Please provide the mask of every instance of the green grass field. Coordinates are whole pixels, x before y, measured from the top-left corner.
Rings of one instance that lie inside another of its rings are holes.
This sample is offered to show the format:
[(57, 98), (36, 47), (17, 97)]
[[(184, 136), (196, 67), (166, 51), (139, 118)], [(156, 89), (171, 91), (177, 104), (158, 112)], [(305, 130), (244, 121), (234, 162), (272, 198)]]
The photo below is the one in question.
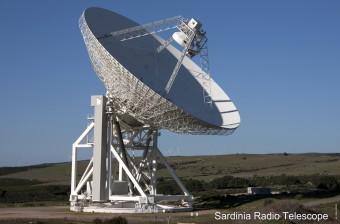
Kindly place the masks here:
[[(307, 212), (327, 213), (334, 218), (334, 198), (339, 196), (340, 170), (340, 154), (321, 154), (317, 153), (295, 154), (281, 154), (261, 155), (255, 154), (242, 154), (207, 156), (176, 156), (167, 158), (178, 175), (184, 182), (189, 181), (204, 182), (206, 187), (194, 193), (195, 198), (194, 206), (199, 214), (198, 218), (189, 216), (190, 213), (158, 214), (160, 215), (135, 214), (129, 223), (140, 223), (135, 218), (140, 218), (145, 223), (167, 223), (170, 216), (170, 223), (182, 222), (187, 223), (238, 223), (227, 221), (214, 221), (214, 211), (225, 213), (251, 211), (279, 211), (286, 209), (303, 209)], [(0, 207), (39, 207), (43, 206), (68, 205), (71, 163), (57, 163), (55, 164), (44, 164), (32, 166), (14, 167), (0, 167)], [(232, 177), (253, 183), (257, 180), (278, 181), (275, 177), (280, 177), (284, 180), (293, 180), (293, 183), (270, 185), (274, 191), (291, 192), (275, 195), (258, 196), (254, 195), (230, 195), (234, 193), (245, 192), (245, 186), (240, 187), (214, 188), (210, 184), (217, 180), (223, 180), (232, 179)], [(162, 164), (159, 164), (158, 176), (163, 180), (163, 188), (169, 189), (171, 182), (166, 182), (170, 176)], [(303, 207), (304, 204), (322, 199), (329, 199), (333, 201), (325, 204), (317, 204), (310, 207)], [(89, 161), (78, 161), (78, 178), (79, 180)], [(326, 186), (329, 190), (323, 190), (316, 184), (318, 180), (331, 182)], [(68, 220), (55, 220), (56, 223), (69, 223)], [(294, 183), (294, 178), (301, 180), (298, 184)], [(15, 223), (27, 223), (25, 219)], [(275, 222), (259, 222), (263, 223), (277, 223)], [(309, 179), (313, 180), (310, 186)], [(45, 223), (54, 223), (52, 220)], [(314, 191), (317, 187), (320, 190)], [(97, 217), (94, 213), (93, 218)]]
[[(190, 178), (200, 180), (210, 181), (216, 178), (229, 175), (236, 177), (273, 176), (285, 175), (289, 176), (312, 175), (316, 174), (323, 175), (340, 175), (340, 154), (321, 154), (317, 153), (301, 154), (290, 154), (286, 155), (282, 154), (268, 154), (264, 155), (256, 154), (239, 154), (227, 155), (205, 156), (180, 156), (167, 158), (169, 162), (173, 167), (179, 177), (185, 179)], [(47, 184), (51, 183), (55, 184), (66, 185), (70, 184), (70, 179), (71, 163), (60, 163), (58, 164), (51, 164), (43, 166), (34, 166), (23, 168), (14, 167), (10, 168), (0, 168), (0, 178), (12, 178), (38, 180)], [(78, 177), (80, 178), (87, 165), (88, 161), (80, 161), (78, 164)], [(158, 171), (159, 177), (170, 177), (170, 174), (163, 168)]]

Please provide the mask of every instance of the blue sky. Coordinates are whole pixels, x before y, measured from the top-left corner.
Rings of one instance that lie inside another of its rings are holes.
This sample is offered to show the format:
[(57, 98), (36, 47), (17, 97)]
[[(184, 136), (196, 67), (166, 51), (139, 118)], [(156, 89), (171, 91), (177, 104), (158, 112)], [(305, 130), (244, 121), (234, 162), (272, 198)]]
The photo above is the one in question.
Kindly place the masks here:
[(229, 95), (239, 110), (242, 122), (238, 130), (232, 136), (199, 136), (177, 135), (164, 130), (158, 144), (166, 156), (170, 149), (179, 149), (180, 155), (244, 153), (261, 153), (340, 152), (340, 146), (340, 99), (340, 2), (335, 0), (319, 1), (307, 0), (269, 1), (215, 1), (208, 4), (207, 1), (95, 1), (91, 0), (53, 1), (29, 1), (1, 0), (0, 5), (0, 26), (1, 30), (0, 53), (0, 100), (1, 104), (0, 145), (0, 166), (10, 166), (67, 161), (71, 153), (71, 145), (86, 127), (87, 123), (86, 116), (91, 113), (90, 95), (105, 94), (105, 89), (93, 71), (78, 25), (78, 20), (84, 9), (94, 6), (101, 7), (120, 13), (142, 24), (178, 15), (189, 18), (194, 17), (202, 22), (209, 38), (209, 55), (212, 76)]

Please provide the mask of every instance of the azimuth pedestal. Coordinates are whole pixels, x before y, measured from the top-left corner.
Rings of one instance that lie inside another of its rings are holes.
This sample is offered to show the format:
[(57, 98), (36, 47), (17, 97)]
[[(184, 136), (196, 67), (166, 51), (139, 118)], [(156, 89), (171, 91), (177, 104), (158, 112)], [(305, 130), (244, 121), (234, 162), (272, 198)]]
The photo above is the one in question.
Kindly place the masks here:
[[(72, 165), (71, 188), (70, 203), (72, 211), (123, 213), (133, 213), (138, 212), (142, 213), (164, 211), (188, 211), (192, 210), (192, 197), (166, 160), (160, 151), (157, 146), (158, 135), (158, 130), (142, 124), (138, 122), (133, 125), (125, 114), (119, 111), (115, 111), (113, 100), (104, 96), (91, 96), (91, 106), (94, 107), (94, 117), (89, 118), (92, 122), (90, 124), (73, 145), (72, 152)], [(164, 165), (183, 192), (183, 195), (162, 195), (157, 192), (157, 163), (163, 163)], [(93, 148), (93, 156), (79, 181), (77, 179), (77, 151), (83, 148)], [(130, 154), (131, 150), (141, 150), (142, 154), (141, 158), (132, 158)], [(165, 205), (163, 203), (173, 201), (172, 205)]]

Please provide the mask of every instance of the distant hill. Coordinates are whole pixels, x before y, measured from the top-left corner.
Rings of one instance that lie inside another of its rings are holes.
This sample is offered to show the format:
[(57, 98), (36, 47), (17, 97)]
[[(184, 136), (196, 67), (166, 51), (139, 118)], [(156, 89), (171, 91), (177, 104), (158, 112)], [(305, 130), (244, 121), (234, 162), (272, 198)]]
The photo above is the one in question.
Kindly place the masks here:
[[(200, 180), (211, 181), (212, 179), (228, 175), (236, 177), (270, 176), (287, 175), (297, 176), (298, 175), (310, 175), (314, 174), (327, 175), (340, 175), (340, 153), (314, 153), (292, 154), (281, 153), (283, 154), (241, 154), (225, 155), (203, 156), (176, 156), (167, 158), (170, 163), (180, 178), (185, 179), (190, 178)], [(0, 178), (13, 178), (20, 179), (37, 180), (41, 183), (46, 184), (52, 184), (69, 185), (70, 181), (71, 163), (57, 163), (55, 164), (43, 164), (31, 166), (15, 167), (0, 167)], [(80, 178), (89, 161), (80, 161), (78, 164), (78, 178)], [(160, 163), (158, 177), (169, 177), (170, 175)]]
[(0, 167), (0, 176), (7, 175), (7, 174), (16, 173), (33, 169), (42, 168), (54, 165), (55, 164), (63, 164), (61, 163), (45, 163), (43, 164), (33, 165), (27, 166), (9, 167)]

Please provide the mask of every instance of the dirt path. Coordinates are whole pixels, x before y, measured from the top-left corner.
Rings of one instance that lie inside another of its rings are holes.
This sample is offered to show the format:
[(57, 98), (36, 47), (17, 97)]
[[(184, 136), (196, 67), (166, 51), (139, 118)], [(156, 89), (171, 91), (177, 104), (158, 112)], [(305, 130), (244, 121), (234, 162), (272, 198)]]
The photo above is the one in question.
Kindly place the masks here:
[[(118, 215), (126, 217), (130, 221), (134, 222), (145, 221), (156, 221), (162, 223), (167, 223), (168, 216), (171, 216), (173, 219), (180, 220), (184, 217), (188, 218), (192, 215), (190, 212), (180, 213), (169, 213), (147, 214), (134, 214), (133, 217), (129, 214), (116, 214), (94, 213), (79, 213), (73, 212), (69, 210), (69, 206), (52, 206), (48, 207), (27, 207), (5, 208), (0, 208), (0, 223), (3, 223), (3, 221), (16, 219), (17, 220), (23, 219), (36, 220), (46, 220), (65, 219), (77, 221), (82, 221), (87, 222), (92, 221), (96, 218), (105, 219), (111, 218)], [(205, 215), (210, 214), (213, 216), (214, 211), (210, 210), (204, 211), (197, 211), (201, 215)]]
[[(79, 221), (89, 222), (96, 218), (105, 219), (111, 218), (119, 214), (92, 213), (78, 213), (69, 211), (69, 206), (51, 206), (49, 207), (22, 207), (0, 208), (0, 223), (2, 223), (6, 220), (20, 219), (43, 220), (62, 219), (66, 219), (70, 220)], [(183, 217), (190, 217), (190, 212), (185, 213), (163, 213), (143, 215), (144, 214), (134, 214), (133, 218), (130, 214), (120, 215), (126, 217), (129, 221), (136, 222), (143, 220), (146, 221), (156, 221), (163, 223), (167, 223), (167, 217), (170, 216), (175, 219), (179, 221), (183, 219)], [(306, 202), (302, 204), (307, 207), (311, 207), (325, 204), (336, 203), (340, 203), (340, 195), (330, 198), (320, 199)], [(209, 216), (213, 217), (215, 210), (204, 210), (202, 211), (197, 211), (200, 217), (205, 216)], [(196, 214), (194, 211), (194, 217)]]
[(306, 207), (310, 207), (326, 204), (335, 203), (333, 204), (340, 203), (340, 195), (330, 198), (328, 198), (320, 199), (316, 200), (303, 203), (304, 206)]
[(108, 214), (100, 214), (100, 215), (88, 213), (76, 213), (69, 211), (69, 206), (53, 206), (49, 207), (30, 207), (8, 208), (0, 208), (0, 220), (17, 219), (61, 219), (65, 218), (74, 220), (85, 221), (93, 220), (95, 218), (99, 216), (105, 218), (113, 217)]

